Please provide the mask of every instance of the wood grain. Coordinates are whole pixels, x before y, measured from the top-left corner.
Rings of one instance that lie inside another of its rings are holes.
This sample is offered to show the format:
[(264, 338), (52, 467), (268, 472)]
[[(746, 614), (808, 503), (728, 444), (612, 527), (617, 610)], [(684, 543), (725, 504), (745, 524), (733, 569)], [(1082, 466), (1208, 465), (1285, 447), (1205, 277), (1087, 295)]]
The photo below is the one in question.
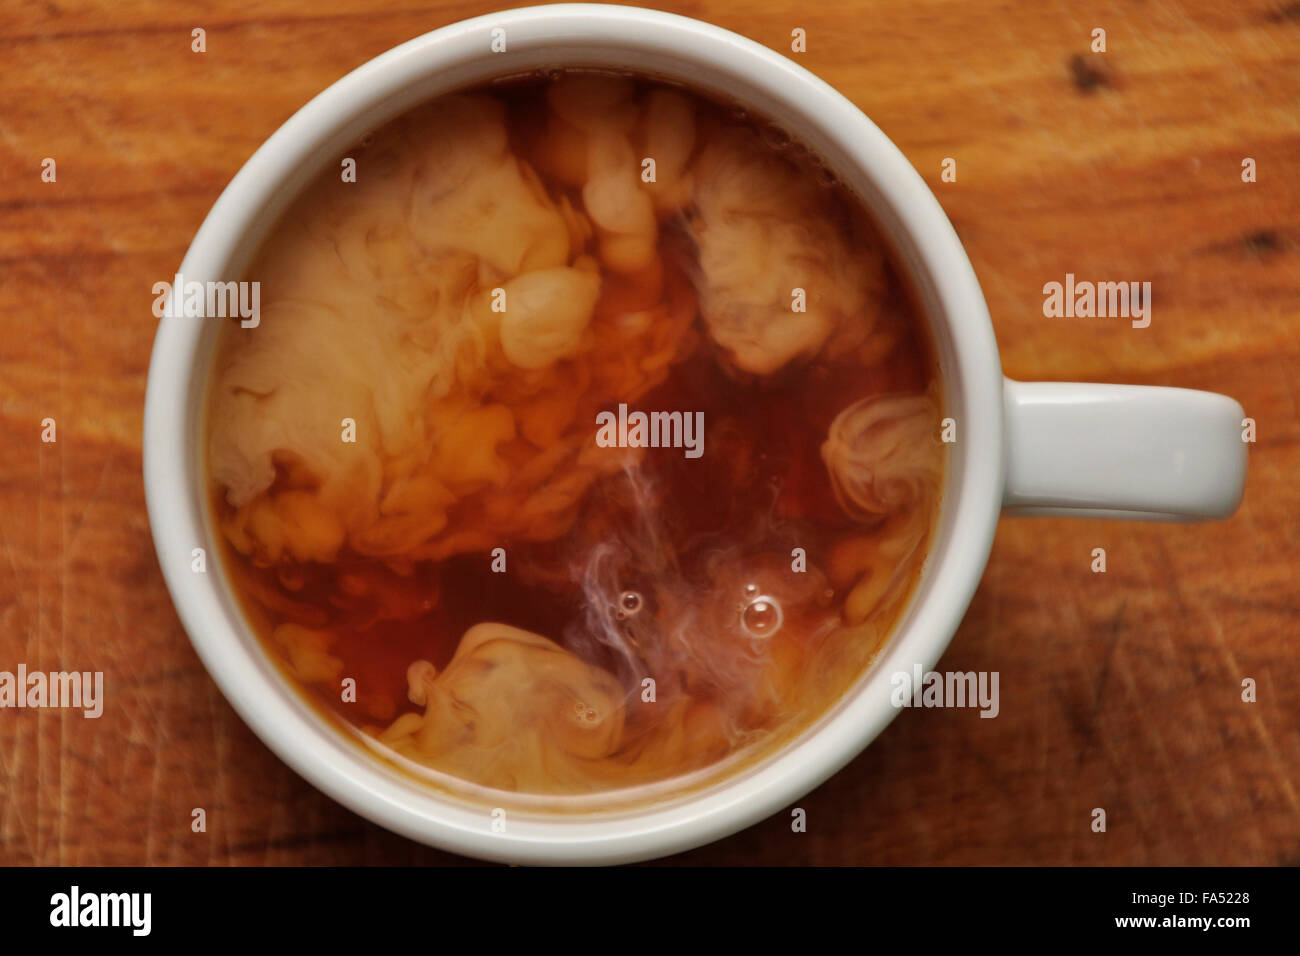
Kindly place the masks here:
[[(666, 6), (738, 31), (787, 55), (793, 27), (809, 31), (800, 62), (848, 95), (886, 131), (930, 182), (965, 243), (989, 301), (1007, 374), (1024, 379), (1121, 381), (1212, 389), (1237, 397), (1258, 423), (1244, 506), (1230, 522), (1177, 526), (1084, 520), (1004, 519), (981, 588), (941, 667), (1001, 672), (1001, 716), (989, 721), (963, 710), (908, 710), (859, 759), (804, 801), (809, 832), (792, 834), (786, 813), (671, 863), (1300, 864), (1300, 662), (1295, 644), (1300, 603), (1300, 423), (1300, 4), (1277, 0), (1064, 3), (892, 0), (872, 3), (703, 0)], [(415, 4), (285, 0), (223, 4), (18, 2), (0, 10), (0, 368), (0, 668), (104, 670), (108, 706), (97, 722), (64, 711), (0, 710), (0, 864), (461, 863), (385, 832), (332, 803), (279, 763), (235, 716), (199, 663), (168, 600), (150, 541), (140, 472), (142, 402), (153, 331), (151, 283), (170, 278), (211, 202), (252, 151), (303, 102), (351, 68), (416, 34), (499, 6), (465, 2)], [(1043, 319), (1041, 287), (1065, 275), (1153, 282), (1153, 324), (1140, 331), (1118, 321)], [(1089, 572), (1092, 548), (1107, 548), (1108, 573)], [(1090, 832), (1091, 808), (1107, 808), (1108, 833)], [(1108, 52), (1089, 52), (1092, 28), (1107, 29)], [(190, 52), (190, 29), (207, 29), (207, 53)], [(40, 442), (42, 418), (57, 419), (58, 443)], [(208, 832), (191, 833), (191, 808), (207, 809)], [(958, 182), (940, 182), (942, 158), (958, 160)], [(1258, 161), (1258, 182), (1241, 182), (1242, 157)], [(42, 158), (57, 159), (57, 183), (40, 181)], [(1257, 680), (1258, 702), (1240, 701), (1242, 678)]]

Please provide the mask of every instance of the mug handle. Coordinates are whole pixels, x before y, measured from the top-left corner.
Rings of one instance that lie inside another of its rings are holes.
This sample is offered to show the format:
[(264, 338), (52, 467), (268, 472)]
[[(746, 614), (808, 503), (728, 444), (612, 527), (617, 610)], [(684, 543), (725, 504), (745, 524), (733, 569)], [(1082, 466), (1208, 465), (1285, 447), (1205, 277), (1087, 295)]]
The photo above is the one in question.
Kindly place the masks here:
[(1228, 517), (1236, 510), (1244, 490), (1247, 450), (1242, 434), (1244, 411), (1238, 402), (1221, 394), (1181, 388), (1081, 383), (1025, 382), (1003, 379), (1006, 456), (1003, 508), (1010, 514), (1124, 518), (1134, 520), (1191, 520)]

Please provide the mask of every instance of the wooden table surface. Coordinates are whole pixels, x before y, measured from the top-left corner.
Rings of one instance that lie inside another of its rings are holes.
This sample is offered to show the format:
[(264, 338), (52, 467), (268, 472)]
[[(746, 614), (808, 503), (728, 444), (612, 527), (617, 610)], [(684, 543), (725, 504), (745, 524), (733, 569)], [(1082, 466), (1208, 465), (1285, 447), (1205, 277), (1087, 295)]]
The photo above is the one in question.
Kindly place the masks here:
[[(1176, 385), (1230, 393), (1257, 422), (1244, 505), (1231, 521), (1189, 525), (1004, 518), (982, 585), (940, 669), (999, 671), (1002, 713), (991, 721), (970, 710), (907, 710), (849, 767), (804, 800), (808, 832), (792, 834), (787, 813), (672, 861), (702, 864), (1300, 864), (1300, 670), (1296, 642), (1300, 595), (1300, 424), (1300, 4), (1286, 0), (1162, 0), (1092, 3), (1045, 2), (700, 0), (665, 6), (728, 27), (793, 57), (853, 99), (898, 145), (929, 181), (964, 241), (989, 302), (1007, 374), (1015, 378)], [(167, 596), (149, 535), (141, 476), (142, 404), (154, 330), (151, 284), (171, 278), (195, 230), (225, 184), (260, 143), (311, 96), (355, 66), (409, 38), (499, 4), (275, 0), (234, 4), (18, 0), (0, 10), (0, 449), (0, 670), (103, 670), (108, 702), (99, 721), (56, 710), (0, 710), (0, 864), (226, 864), (463, 862), (388, 833), (336, 805), (282, 765), (238, 719), (196, 658)], [(1082, 278), (1151, 280), (1152, 324), (1044, 318), (1042, 286), (1071, 272)], [(957, 159), (957, 183), (940, 182), (942, 158)], [(807, 53), (790, 53), (793, 28), (807, 30)], [(1107, 549), (1107, 573), (1089, 570), (1094, 547)], [(207, 52), (191, 53), (192, 28), (207, 30)], [(1107, 809), (1107, 832), (1091, 831), (1092, 808)], [(207, 832), (191, 832), (193, 807), (206, 808)], [(57, 420), (57, 443), (40, 441), (45, 417)], [(1107, 52), (1089, 50), (1095, 27), (1107, 30)], [(1257, 183), (1242, 182), (1243, 158), (1257, 161)], [(56, 159), (57, 182), (41, 181), (43, 158)], [(1243, 678), (1256, 681), (1257, 702), (1241, 701)]]

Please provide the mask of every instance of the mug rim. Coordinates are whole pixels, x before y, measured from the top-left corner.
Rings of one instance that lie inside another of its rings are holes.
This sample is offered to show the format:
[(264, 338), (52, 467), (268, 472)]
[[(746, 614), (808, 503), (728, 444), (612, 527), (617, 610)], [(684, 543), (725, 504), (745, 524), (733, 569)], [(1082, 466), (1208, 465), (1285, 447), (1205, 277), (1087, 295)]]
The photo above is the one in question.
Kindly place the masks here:
[(603, 4), (561, 4), (513, 9), (461, 21), (414, 38), (363, 64), (321, 92), (276, 130), (242, 167), (211, 208), (178, 270), (187, 277), (218, 278), (241, 253), (253, 219), (272, 193), (321, 154), (342, 123), (371, 115), (418, 85), (434, 86), (450, 66), (486, 56), (491, 29), (503, 27), (514, 51), (587, 50), (593, 56), (635, 53), (670, 58), (741, 86), (740, 102), (763, 98), (784, 107), (815, 132), (810, 143), (872, 194), (872, 211), (931, 301), (924, 310), (940, 361), (945, 404), (958, 423), (958, 440), (949, 450), (941, 512), (922, 575), (903, 614), (869, 668), (821, 718), (749, 768), (663, 806), (653, 804), (610, 819), (511, 819), (504, 832), (493, 832), (487, 809), (470, 811), (452, 799), (393, 774), (313, 714), (257, 660), (243, 639), (216, 575), (191, 572), (191, 550), (207, 542), (204, 484), (195, 473), (197, 371), (204, 359), (201, 320), (165, 317), (159, 323), (149, 366), (142, 440), (146, 502), (159, 565), (185, 630), (206, 668), (242, 719), (277, 756), (324, 793), (364, 817), (418, 842), (478, 858), (515, 863), (622, 863), (671, 854), (718, 839), (758, 822), (817, 787), (862, 751), (898, 713), (889, 696), (886, 662), (932, 669), (955, 633), (983, 573), (1001, 508), (1005, 463), (1001, 365), (985, 301), (966, 252), (933, 193), (897, 147), (848, 99), (801, 66), (751, 40), (706, 22), (659, 11)]

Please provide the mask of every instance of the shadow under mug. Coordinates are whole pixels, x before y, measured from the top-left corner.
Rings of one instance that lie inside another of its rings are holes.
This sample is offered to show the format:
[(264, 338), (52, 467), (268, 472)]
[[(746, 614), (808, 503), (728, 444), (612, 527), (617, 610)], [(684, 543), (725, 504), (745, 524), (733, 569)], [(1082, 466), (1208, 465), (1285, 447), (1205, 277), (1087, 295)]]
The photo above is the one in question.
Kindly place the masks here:
[(184, 258), (180, 273), (201, 282), (239, 278), (269, 230), (302, 187), (366, 133), (431, 97), (498, 77), (560, 67), (612, 68), (663, 77), (744, 104), (804, 141), (860, 196), (914, 287), (937, 354), (947, 414), (955, 423), (939, 517), (922, 577), (886, 646), (850, 691), (810, 727), (775, 753), (708, 787), (616, 814), (513, 815), (504, 828), (493, 825), (492, 809), (447, 798), (365, 753), (302, 701), (261, 649), (221, 573), (192, 573), (191, 550), (217, 541), (207, 511), (201, 424), (217, 323), (167, 316), (160, 321), (149, 370), (143, 440), (147, 507), (160, 564), (183, 625), (208, 670), (236, 711), (274, 752), (310, 782), (356, 812), (409, 838), (470, 856), (515, 863), (615, 863), (650, 858), (699, 846), (763, 819), (816, 787), (860, 752), (894, 718), (890, 674), (934, 667), (955, 632), (981, 577), (1001, 512), (1181, 519), (1227, 516), (1241, 499), (1246, 465), (1239, 403), (1220, 395), (1183, 389), (1066, 383), (1021, 383), (1004, 379), (987, 308), (969, 260), (935, 197), (898, 149), (848, 99), (789, 59), (731, 32), (688, 18), (633, 7), (564, 4), (500, 12), (448, 26), (392, 49), (339, 80), (291, 117), (244, 165), (213, 206)]

